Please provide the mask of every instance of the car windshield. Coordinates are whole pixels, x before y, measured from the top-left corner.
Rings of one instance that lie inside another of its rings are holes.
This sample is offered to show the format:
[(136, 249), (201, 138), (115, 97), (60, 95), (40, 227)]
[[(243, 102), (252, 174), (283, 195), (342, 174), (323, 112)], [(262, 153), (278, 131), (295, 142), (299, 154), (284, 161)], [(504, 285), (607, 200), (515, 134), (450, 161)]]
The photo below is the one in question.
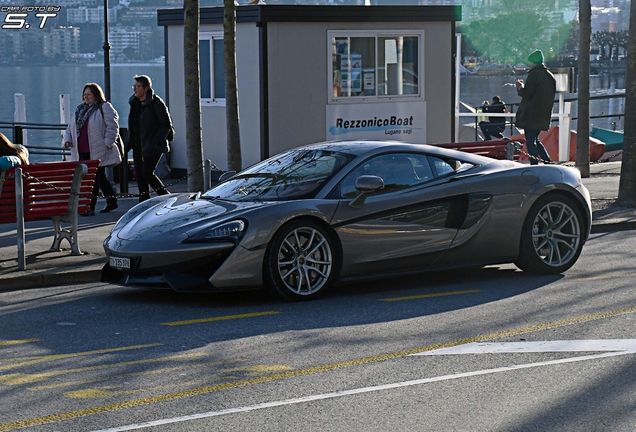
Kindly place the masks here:
[(230, 179), (214, 187), (201, 196), (202, 198), (213, 199), (222, 199), (230, 201), (279, 201), (303, 198), (313, 198), (323, 184), (327, 181), (352, 159), (354, 155), (327, 150), (297, 149), (280, 154), (255, 165), (239, 173)]

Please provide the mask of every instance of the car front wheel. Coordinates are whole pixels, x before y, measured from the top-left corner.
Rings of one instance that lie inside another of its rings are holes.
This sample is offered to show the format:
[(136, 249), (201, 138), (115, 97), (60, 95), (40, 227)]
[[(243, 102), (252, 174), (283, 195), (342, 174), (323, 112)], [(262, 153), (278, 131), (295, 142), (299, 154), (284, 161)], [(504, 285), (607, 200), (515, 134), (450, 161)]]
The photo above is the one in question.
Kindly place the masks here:
[(331, 287), (336, 276), (336, 254), (333, 241), (326, 230), (317, 223), (306, 220), (300, 220), (285, 225), (274, 236), (268, 248), (265, 259), (265, 280), (268, 287), (272, 292), (286, 300), (296, 301), (313, 299), (323, 294)]
[(577, 260), (582, 250), (584, 242), (584, 224), (582, 216), (578, 208), (570, 198), (559, 194), (540, 198), (535, 204), (527, 215), (522, 231), (519, 261), (515, 264), (525, 272), (545, 274), (559, 274), (571, 268)]

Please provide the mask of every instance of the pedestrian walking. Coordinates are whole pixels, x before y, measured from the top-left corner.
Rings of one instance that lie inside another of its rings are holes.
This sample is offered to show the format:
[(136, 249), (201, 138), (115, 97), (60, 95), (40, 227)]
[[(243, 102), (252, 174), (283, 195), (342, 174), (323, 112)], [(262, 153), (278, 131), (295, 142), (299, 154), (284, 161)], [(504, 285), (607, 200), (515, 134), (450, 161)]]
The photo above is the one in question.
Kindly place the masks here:
[(78, 105), (65, 132), (64, 139), (64, 147), (71, 150), (71, 160), (75, 161), (86, 160), (100, 160), (94, 183), (89, 210), (81, 215), (86, 216), (94, 216), (98, 195), (100, 188), (107, 202), (101, 213), (107, 213), (118, 208), (116, 193), (105, 173), (105, 168), (118, 165), (122, 160), (122, 151), (118, 144), (119, 126), (118, 121), (119, 117), (117, 112), (114, 108), (105, 98), (103, 91), (97, 83), (87, 83), (83, 89), (82, 97), (83, 103)]
[(170, 193), (156, 174), (155, 170), (163, 154), (170, 151), (169, 142), (174, 138), (174, 132), (170, 115), (164, 101), (153, 92), (151, 78), (144, 75), (134, 76), (133, 95), (129, 100), (130, 110), (128, 121), (128, 134), (126, 140), (126, 151), (132, 149), (139, 194), (139, 203), (150, 198), (150, 186), (160, 195)]
[(526, 144), (530, 158), (530, 164), (538, 164), (540, 160), (547, 164), (553, 162), (539, 139), (540, 130), (548, 130), (551, 125), (552, 110), (556, 91), (556, 82), (554, 77), (544, 64), (544, 56), (542, 51), (538, 50), (531, 53), (528, 58), (530, 70), (525, 81), (519, 80), (515, 83), (518, 94), (522, 99), (516, 115), (515, 123), (518, 128), (524, 129)]

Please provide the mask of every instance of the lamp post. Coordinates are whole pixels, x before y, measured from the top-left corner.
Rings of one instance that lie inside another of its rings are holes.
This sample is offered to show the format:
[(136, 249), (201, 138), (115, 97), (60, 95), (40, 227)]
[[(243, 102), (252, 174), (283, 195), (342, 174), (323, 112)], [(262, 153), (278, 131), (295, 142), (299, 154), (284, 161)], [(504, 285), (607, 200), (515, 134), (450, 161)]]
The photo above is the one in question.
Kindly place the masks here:
[(106, 100), (110, 101), (111, 96), (110, 89), (110, 51), (109, 36), (108, 13), (108, 0), (104, 0), (104, 30), (105, 36), (103, 48), (104, 52), (104, 87)]
[[(110, 102), (111, 98), (111, 94), (110, 63), (110, 49), (109, 36), (108, 13), (108, 0), (104, 0), (104, 43), (103, 47), (104, 51), (104, 88), (106, 100)], [(124, 155), (126, 162), (119, 165), (119, 173), (120, 193), (128, 193), (128, 187), (127, 172), (128, 170), (127, 155)], [(113, 178), (112, 168), (108, 168), (107, 173), (107, 177), (109, 181)]]

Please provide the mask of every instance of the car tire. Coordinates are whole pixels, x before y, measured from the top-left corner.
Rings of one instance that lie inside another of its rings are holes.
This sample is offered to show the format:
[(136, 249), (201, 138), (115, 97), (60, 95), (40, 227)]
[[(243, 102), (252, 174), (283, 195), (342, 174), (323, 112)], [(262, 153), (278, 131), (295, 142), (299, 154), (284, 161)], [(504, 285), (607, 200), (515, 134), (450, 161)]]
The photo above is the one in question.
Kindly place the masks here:
[(326, 229), (319, 224), (308, 220), (297, 220), (283, 226), (274, 236), (268, 247), (265, 257), (264, 270), (265, 283), (269, 290), (282, 299), (296, 301), (311, 300), (323, 295), (331, 288), (337, 276), (337, 255), (334, 241)]
[(538, 199), (527, 215), (522, 229), (519, 260), (515, 264), (525, 272), (541, 274), (558, 274), (564, 272), (573, 266), (579, 257), (585, 242), (584, 225), (584, 220), (579, 209), (573, 200), (567, 196), (552, 194)]

